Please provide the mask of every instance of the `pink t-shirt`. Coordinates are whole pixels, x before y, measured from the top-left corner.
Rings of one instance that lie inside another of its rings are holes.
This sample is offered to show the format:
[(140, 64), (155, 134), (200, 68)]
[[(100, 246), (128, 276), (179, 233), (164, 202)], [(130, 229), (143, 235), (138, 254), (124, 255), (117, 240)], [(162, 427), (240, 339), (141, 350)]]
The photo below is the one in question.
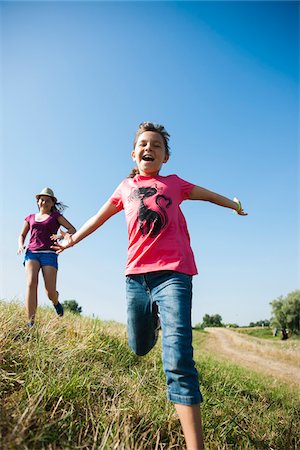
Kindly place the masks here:
[(25, 218), (25, 221), (29, 223), (30, 229), (31, 234), (28, 246), (28, 250), (35, 252), (36, 251), (54, 251), (49, 247), (54, 244), (50, 237), (52, 234), (56, 234), (60, 226), (57, 218), (61, 215), (58, 211), (54, 211), (46, 220), (42, 221), (35, 221), (35, 214), (31, 214)]
[(189, 235), (185, 219), (180, 207), (181, 202), (189, 197), (191, 191), (195, 185), (183, 180), (176, 175), (149, 177), (137, 175), (133, 178), (127, 178), (120, 184), (109, 200), (120, 210), (124, 209), (128, 228), (128, 236), (129, 240), (126, 270), (126, 275), (144, 273), (163, 270), (172, 270), (191, 275), (197, 274), (197, 270), (193, 253), (191, 248)]

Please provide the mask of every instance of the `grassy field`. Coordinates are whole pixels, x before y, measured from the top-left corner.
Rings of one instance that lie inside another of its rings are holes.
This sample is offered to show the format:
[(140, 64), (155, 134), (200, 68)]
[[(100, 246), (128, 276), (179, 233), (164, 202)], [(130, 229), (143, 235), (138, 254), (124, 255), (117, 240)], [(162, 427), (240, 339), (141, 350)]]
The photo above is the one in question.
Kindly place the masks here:
[[(147, 357), (139, 358), (130, 353), (126, 340), (126, 328), (122, 325), (68, 314), (62, 319), (58, 319), (50, 308), (39, 308), (36, 328), (29, 330), (25, 327), (23, 307), (16, 303), (0, 302), (1, 338), (1, 361), (0, 386), (1, 398), (0, 435), (1, 449), (38, 449), (135, 450), (184, 449), (184, 442), (179, 423), (172, 404), (166, 401), (166, 389), (160, 354), (160, 342)], [(194, 331), (195, 357), (202, 381), (204, 431), (207, 450), (244, 449), (286, 450), (299, 448), (300, 436), (300, 395), (291, 387), (220, 360), (217, 355), (201, 350), (205, 348), (206, 332)]]
[[(273, 336), (273, 329), (270, 327), (247, 327), (243, 328), (238, 328), (234, 329), (234, 331), (251, 336), (257, 337), (262, 339), (281, 340), (281, 332), (279, 329), (277, 336)], [(300, 340), (300, 336), (293, 334), (288, 338), (291, 340), (295, 340), (299, 341)]]
[(250, 336), (252, 336), (264, 339), (268, 339), (279, 340), (281, 339), (281, 336), (280, 329), (277, 336), (275, 336), (274, 337), (272, 328), (268, 327), (246, 327), (244, 328), (238, 328), (233, 331), (235, 331), (239, 333), (246, 334)]

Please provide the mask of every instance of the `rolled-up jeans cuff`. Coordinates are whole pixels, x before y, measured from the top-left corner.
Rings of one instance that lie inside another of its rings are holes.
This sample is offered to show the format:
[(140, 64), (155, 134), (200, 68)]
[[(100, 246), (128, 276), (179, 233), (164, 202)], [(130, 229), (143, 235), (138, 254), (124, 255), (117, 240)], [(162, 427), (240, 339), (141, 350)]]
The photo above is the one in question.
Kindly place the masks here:
[(176, 404), (181, 404), (189, 406), (196, 404), (199, 404), (203, 402), (203, 398), (201, 393), (198, 394), (200, 395), (194, 396), (184, 396), (176, 394), (168, 393), (168, 400)]

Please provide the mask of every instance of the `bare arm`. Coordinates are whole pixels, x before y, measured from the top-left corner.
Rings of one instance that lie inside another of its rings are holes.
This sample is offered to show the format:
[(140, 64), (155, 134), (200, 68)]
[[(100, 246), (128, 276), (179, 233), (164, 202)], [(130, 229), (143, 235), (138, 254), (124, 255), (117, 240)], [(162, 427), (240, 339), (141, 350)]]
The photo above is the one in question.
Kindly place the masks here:
[(57, 243), (51, 247), (56, 250), (56, 253), (61, 253), (63, 250), (76, 244), (92, 233), (105, 223), (108, 219), (114, 215), (119, 211), (114, 204), (109, 201), (107, 201), (98, 212), (98, 213), (90, 218), (76, 233), (72, 235), (68, 233), (64, 236), (64, 241), (61, 245)]
[(24, 251), (25, 247), (24, 242), (25, 244), (25, 240), (30, 228), (29, 223), (25, 221), (23, 225), (23, 227), (18, 239), (18, 249), (17, 254), (19, 255)]
[(54, 241), (58, 240), (63, 239), (67, 232), (69, 234), (74, 234), (76, 231), (75, 227), (63, 216), (59, 216), (58, 219), (59, 224), (64, 227), (67, 231), (65, 233), (60, 227), (57, 234), (52, 234), (50, 237), (50, 239)]
[(189, 199), (193, 200), (197, 200), (208, 201), (217, 205), (232, 209), (236, 211), (240, 215), (248, 215), (244, 211), (240, 204), (236, 201), (230, 199), (221, 195), (206, 189), (199, 186), (195, 186), (192, 190), (190, 194)]
[(63, 216), (59, 216), (58, 221), (67, 231), (67, 233), (72, 234), (74, 234), (76, 231), (75, 227)]

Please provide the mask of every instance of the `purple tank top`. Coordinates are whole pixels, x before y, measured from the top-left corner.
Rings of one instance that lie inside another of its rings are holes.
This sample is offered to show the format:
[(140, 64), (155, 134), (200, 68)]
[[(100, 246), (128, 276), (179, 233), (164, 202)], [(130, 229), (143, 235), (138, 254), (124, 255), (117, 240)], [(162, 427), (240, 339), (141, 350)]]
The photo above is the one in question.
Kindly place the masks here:
[(29, 223), (30, 229), (31, 234), (28, 246), (28, 250), (32, 251), (51, 250), (49, 246), (53, 245), (53, 241), (49, 238), (52, 234), (56, 234), (60, 226), (58, 218), (61, 214), (57, 211), (55, 211), (45, 220), (41, 222), (35, 220), (35, 214), (31, 214), (25, 218), (25, 221)]

